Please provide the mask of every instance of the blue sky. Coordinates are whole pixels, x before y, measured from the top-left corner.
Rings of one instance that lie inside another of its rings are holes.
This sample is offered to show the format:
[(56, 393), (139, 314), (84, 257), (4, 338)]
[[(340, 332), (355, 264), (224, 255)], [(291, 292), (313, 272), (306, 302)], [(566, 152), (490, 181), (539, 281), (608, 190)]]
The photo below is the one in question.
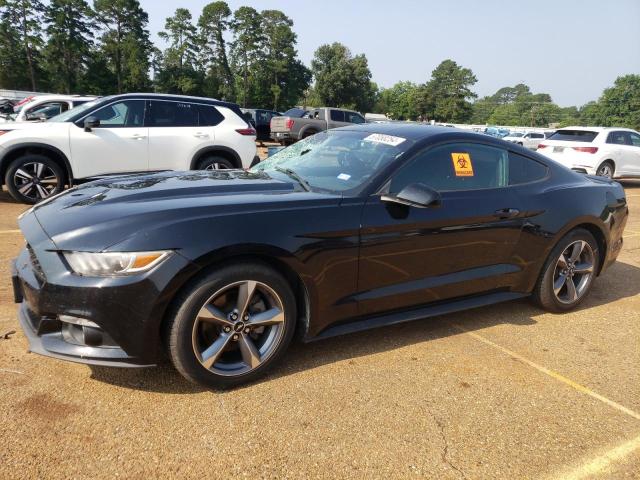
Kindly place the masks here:
[[(640, 72), (640, 0), (535, 0), (531, 1), (413, 0), (268, 0), (254, 1), (228, 0), (232, 11), (245, 4), (258, 10), (280, 9), (293, 19), (301, 59), (308, 65), (316, 48), (324, 43), (341, 42), (348, 46), (354, 54), (366, 53), (375, 83), (386, 88), (403, 79), (421, 83), (429, 78), (432, 70), (444, 59), (451, 58), (460, 64), (473, 70), (479, 80), (474, 89), (480, 96), (491, 94), (501, 87), (523, 82), (529, 85), (534, 92), (547, 92), (560, 106), (581, 105), (596, 98), (620, 75)], [(183, 0), (178, 4), (153, 0), (141, 0), (142, 7), (149, 13), (149, 26), (154, 42), (161, 45), (156, 33), (163, 29), (165, 18), (173, 14), (177, 6), (188, 8), (196, 20), (207, 0)]]

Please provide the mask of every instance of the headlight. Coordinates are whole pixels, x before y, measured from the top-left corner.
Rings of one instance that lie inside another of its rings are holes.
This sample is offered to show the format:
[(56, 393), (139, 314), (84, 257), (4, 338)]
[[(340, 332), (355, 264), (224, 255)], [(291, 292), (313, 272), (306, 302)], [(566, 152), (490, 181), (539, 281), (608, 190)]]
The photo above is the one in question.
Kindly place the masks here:
[(73, 271), (78, 274), (88, 276), (124, 276), (149, 271), (163, 261), (170, 255), (171, 251), (155, 251), (151, 252), (104, 252), (100, 253), (84, 252), (63, 252), (64, 257)]

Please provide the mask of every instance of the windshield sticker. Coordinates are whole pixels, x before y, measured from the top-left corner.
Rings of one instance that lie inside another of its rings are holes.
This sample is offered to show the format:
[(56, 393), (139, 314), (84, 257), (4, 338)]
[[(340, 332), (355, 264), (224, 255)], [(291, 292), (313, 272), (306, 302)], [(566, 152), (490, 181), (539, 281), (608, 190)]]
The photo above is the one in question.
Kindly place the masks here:
[(343, 173), (340, 174), (336, 177), (341, 180), (345, 180), (345, 181), (350, 179), (351, 177), (351, 175)]
[(401, 144), (406, 140), (405, 138), (388, 135), (376, 133), (373, 133), (362, 140), (376, 143), (380, 143), (392, 146), (396, 146)]
[(455, 175), (458, 177), (470, 177), (474, 176), (473, 166), (469, 153), (451, 153), (452, 160), (454, 165)]

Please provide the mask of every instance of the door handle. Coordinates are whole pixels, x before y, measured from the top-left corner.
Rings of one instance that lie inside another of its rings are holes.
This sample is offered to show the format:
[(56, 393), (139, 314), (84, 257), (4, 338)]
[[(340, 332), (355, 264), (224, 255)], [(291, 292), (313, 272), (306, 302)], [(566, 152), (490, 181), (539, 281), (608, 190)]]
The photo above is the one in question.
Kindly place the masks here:
[(139, 140), (144, 139), (147, 137), (143, 135), (133, 134), (135, 135), (132, 135), (131, 139), (135, 140)]
[(494, 217), (501, 219), (508, 219), (513, 218), (519, 215), (519, 210), (514, 208), (503, 208), (505, 209), (500, 209), (496, 211), (495, 210)]
[(199, 132), (194, 134), (194, 137), (199, 138), (208, 138), (209, 136), (209, 134)]

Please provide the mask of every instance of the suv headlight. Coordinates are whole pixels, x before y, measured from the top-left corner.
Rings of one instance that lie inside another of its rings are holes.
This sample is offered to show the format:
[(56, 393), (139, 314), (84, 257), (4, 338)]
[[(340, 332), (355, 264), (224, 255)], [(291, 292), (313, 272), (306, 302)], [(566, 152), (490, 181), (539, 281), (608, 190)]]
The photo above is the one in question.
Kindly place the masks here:
[(88, 276), (125, 276), (145, 272), (150, 270), (165, 260), (171, 253), (171, 251), (153, 251), (151, 252), (102, 252), (98, 253), (86, 252), (63, 252), (64, 257), (73, 271), (78, 274)]

